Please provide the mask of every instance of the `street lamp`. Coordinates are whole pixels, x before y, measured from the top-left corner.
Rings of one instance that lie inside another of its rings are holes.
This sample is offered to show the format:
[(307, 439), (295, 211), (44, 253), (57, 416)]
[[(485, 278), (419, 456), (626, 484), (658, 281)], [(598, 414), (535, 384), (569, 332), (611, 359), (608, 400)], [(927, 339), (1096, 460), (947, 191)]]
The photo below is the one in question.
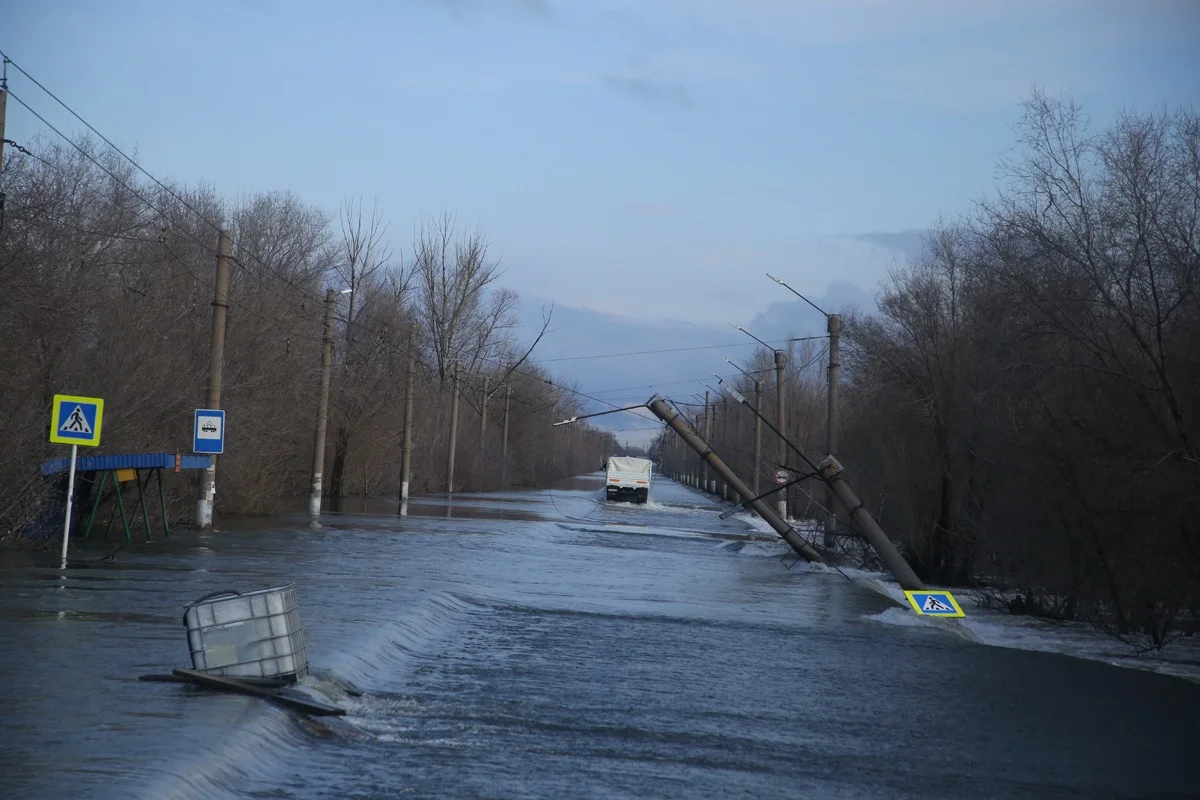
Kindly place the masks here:
[(740, 326), (729, 323), (730, 327), (743, 333), (750, 337), (765, 347), (773, 352), (778, 352), (775, 348), (768, 344)]
[[(829, 455), (834, 455), (838, 448), (838, 419), (839, 403), (838, 399), (840, 360), (840, 352), (839, 348), (842, 319), (841, 314), (829, 314), (809, 299), (780, 279), (767, 274), (768, 278), (790, 291), (826, 318), (829, 341), (829, 359), (827, 389), (827, 437), (826, 450)], [(836, 515), (832, 511), (834, 507), (834, 495), (831, 488), (826, 495), (827, 506), (832, 512), (826, 515), (824, 543), (826, 547), (832, 547), (835, 542)]]
[[(786, 430), (784, 375), (786, 363), (786, 353), (769, 345), (742, 327), (729, 323), (734, 329), (742, 332), (773, 352), (776, 372), (777, 415), (776, 420), (779, 434), (778, 451), (778, 462), (782, 467), (787, 465), (787, 446), (786, 441), (783, 437)], [(786, 497), (781, 493), (777, 502), (779, 515), (782, 519), (787, 520)]]

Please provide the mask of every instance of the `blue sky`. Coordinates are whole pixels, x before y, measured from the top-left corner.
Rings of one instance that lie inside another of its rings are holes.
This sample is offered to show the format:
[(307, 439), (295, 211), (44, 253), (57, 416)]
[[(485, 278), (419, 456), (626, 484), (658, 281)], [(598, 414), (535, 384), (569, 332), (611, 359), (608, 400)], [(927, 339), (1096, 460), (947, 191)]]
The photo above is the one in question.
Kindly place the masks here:
[[(1120, 106), (1195, 105), (1200, 81), (1200, 2), (1043, 0), (890, 2), (883, 0), (385, 0), (194, 2), (10, 0), (0, 17), (0, 47), (119, 145), (134, 147), (151, 173), (189, 183), (208, 182), (227, 195), (286, 188), (333, 212), (348, 191), (382, 198), (396, 249), (405, 249), (421, 216), (447, 210), (486, 233), (507, 269), (505, 282), (525, 295), (620, 314), (714, 323), (746, 319), (785, 296), (762, 273), (781, 275), (799, 290), (821, 295), (832, 280), (849, 281), (871, 291), (897, 252), (856, 240), (853, 235), (908, 231), (963, 212), (993, 184), (997, 157), (1012, 143), (1019, 102), (1034, 83), (1053, 93), (1071, 91), (1101, 123)], [(11, 90), (66, 131), (81, 127), (12, 69)], [(23, 108), (9, 102), (7, 137), (25, 143), (41, 129)]]

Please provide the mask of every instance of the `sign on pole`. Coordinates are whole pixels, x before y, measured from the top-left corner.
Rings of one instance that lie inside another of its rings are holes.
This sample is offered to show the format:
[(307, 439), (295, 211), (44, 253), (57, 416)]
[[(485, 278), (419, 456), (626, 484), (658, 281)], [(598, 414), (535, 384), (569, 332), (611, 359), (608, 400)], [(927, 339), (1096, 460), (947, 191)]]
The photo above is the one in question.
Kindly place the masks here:
[(71, 448), (60, 569), (66, 569), (78, 446), (99, 446), (103, 412), (104, 399), (64, 395), (54, 395), (49, 436), (51, 443), (71, 444)]
[(100, 438), (104, 403), (103, 399), (65, 395), (54, 395), (49, 441), (55, 443), (96, 447), (100, 444)]
[(785, 469), (780, 469), (776, 471), (774, 476), (775, 482), (781, 485), (788, 483), (791, 479), (791, 475), (789, 471)]
[(194, 434), (193, 451), (198, 454), (206, 454), (215, 455), (223, 453), (225, 429), (224, 422), (226, 413), (222, 410), (196, 409), (194, 419)]
[(942, 590), (906, 590), (905, 595), (916, 612), (920, 615), (955, 617), (965, 617), (964, 613), (950, 592)]

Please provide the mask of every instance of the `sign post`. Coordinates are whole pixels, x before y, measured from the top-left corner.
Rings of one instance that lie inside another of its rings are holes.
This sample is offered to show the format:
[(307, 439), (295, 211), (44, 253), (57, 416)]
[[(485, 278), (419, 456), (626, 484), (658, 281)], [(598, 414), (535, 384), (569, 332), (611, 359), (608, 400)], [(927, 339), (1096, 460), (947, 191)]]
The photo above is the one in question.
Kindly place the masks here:
[(51, 443), (70, 444), (71, 448), (60, 569), (66, 569), (77, 457), (77, 449), (79, 445), (95, 447), (99, 445), (103, 413), (103, 399), (65, 395), (54, 395), (49, 439)]

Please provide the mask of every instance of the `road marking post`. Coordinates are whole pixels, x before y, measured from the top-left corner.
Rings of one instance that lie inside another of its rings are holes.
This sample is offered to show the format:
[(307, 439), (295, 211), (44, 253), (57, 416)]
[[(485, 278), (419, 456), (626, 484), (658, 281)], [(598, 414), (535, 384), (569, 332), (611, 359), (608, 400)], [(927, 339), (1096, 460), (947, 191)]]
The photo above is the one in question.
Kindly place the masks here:
[(95, 447), (99, 445), (103, 416), (104, 399), (67, 395), (54, 395), (49, 438), (50, 442), (71, 445), (67, 493), (65, 509), (60, 569), (66, 570), (78, 449), (79, 445)]

